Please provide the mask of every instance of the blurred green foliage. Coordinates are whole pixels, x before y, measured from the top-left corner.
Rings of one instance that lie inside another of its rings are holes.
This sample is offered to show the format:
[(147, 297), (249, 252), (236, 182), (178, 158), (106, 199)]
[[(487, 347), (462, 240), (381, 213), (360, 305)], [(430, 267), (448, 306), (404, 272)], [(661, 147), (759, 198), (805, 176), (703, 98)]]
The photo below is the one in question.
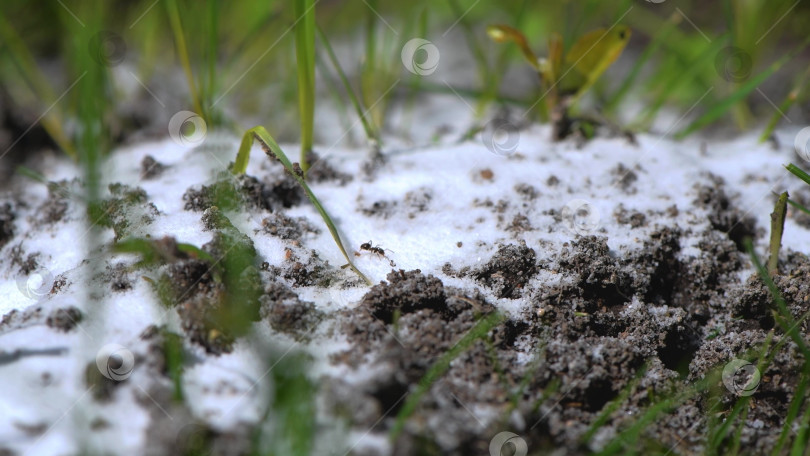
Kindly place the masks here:
[[(633, 124), (638, 130), (649, 127), (662, 107), (690, 108), (699, 99), (695, 114), (710, 110), (794, 47), (804, 36), (810, 6), (787, 0), (727, 0), (708, 4), (697, 1), (602, 1), (590, 0), (547, 2), (481, 0), (477, 2), (416, 0), (411, 2), (318, 1), (315, 18), (337, 50), (350, 82), (357, 90), (376, 130), (381, 131), (390, 102), (397, 94), (454, 90), (477, 98), (479, 103), (510, 101), (532, 106), (540, 90), (524, 90), (520, 94), (502, 83), (509, 67), (521, 72), (519, 59), (505, 59), (504, 50), (485, 40), (485, 26), (498, 22), (521, 27), (538, 53), (544, 56), (548, 34), (560, 31), (567, 46), (588, 30), (620, 23), (633, 28), (633, 38), (624, 57), (595, 88), (596, 105), (605, 105), (607, 114), (628, 121), (627, 106), (647, 107)], [(0, 6), (0, 86), (14, 106), (43, 114), (41, 121), (58, 146), (73, 156), (93, 161), (139, 126), (122, 118), (120, 104), (131, 101), (122, 94), (136, 77), (142, 91), (165, 84), (176, 84), (189, 109), (199, 111), (210, 127), (261, 122), (280, 140), (297, 140), (298, 113), (296, 109), (296, 55), (292, 27), (297, 19), (291, 2), (244, 1), (134, 0), (111, 3), (103, 2), (5, 0)], [(449, 87), (440, 80), (410, 74), (400, 66), (399, 52), (406, 41), (423, 33), (425, 39), (448, 46), (447, 38), (458, 37), (446, 56), (462, 53), (463, 61), (477, 76), (477, 83)], [(803, 105), (807, 65), (804, 51), (771, 77), (782, 82), (763, 90), (768, 100), (756, 91), (746, 94), (723, 118), (747, 129), (754, 119), (774, 115), (770, 100), (782, 101), (793, 90), (791, 105)], [(170, 78), (172, 74), (185, 76), (183, 85)], [(316, 43), (316, 51), (322, 58), (326, 51)], [(701, 98), (711, 86), (717, 89)], [(633, 66), (641, 55), (642, 65)]]

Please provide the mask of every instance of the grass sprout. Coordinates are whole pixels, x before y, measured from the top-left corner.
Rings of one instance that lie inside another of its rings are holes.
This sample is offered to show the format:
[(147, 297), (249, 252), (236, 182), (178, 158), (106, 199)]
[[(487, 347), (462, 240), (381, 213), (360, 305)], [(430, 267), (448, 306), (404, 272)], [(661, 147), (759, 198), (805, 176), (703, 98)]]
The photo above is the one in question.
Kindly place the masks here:
[(760, 86), (763, 82), (780, 69), (783, 65), (791, 60), (806, 48), (810, 43), (810, 37), (807, 37), (799, 46), (773, 63), (763, 71), (740, 86), (738, 89), (728, 96), (722, 99), (705, 113), (694, 121), (684, 129), (675, 135), (675, 139), (682, 139), (699, 130), (713, 123), (722, 117), (731, 108), (736, 104), (743, 100), (754, 90)]
[(315, 5), (314, 0), (294, 0), (294, 10), (296, 17), (296, 22), (294, 26), (297, 69), (299, 112), (301, 131), (301, 145), (300, 158), (301, 168), (305, 174), (309, 167), (307, 156), (312, 151), (314, 136), (315, 81)]
[(778, 256), (781, 245), (787, 211), (787, 202), (789, 198), (788, 192), (783, 192), (779, 197), (775, 206), (774, 211), (771, 215), (771, 233), (769, 250), (768, 271), (771, 276), (775, 276), (778, 272)]
[(462, 338), (455, 346), (441, 356), (428, 370), (419, 382), (418, 386), (408, 397), (397, 415), (389, 435), (392, 442), (396, 441), (399, 435), (404, 428), (406, 422), (415, 411), (422, 397), (432, 386), (450, 367), (450, 363), (479, 339), (483, 338), (506, 318), (496, 311), (479, 320)]
[[(57, 96), (44, 74), (37, 65), (26, 44), (20, 37), (12, 25), (4, 16), (0, 13), (0, 34), (6, 51), (0, 55), (5, 55), (17, 69), (28, 88), (38, 100), (52, 106), (40, 120), (41, 125), (62, 151), (74, 160), (78, 160), (78, 154), (72, 140), (63, 128), (64, 119), (60, 109), (54, 105), (57, 100)], [(19, 94), (13, 90), (9, 92), (18, 104), (24, 103)]]
[(264, 127), (258, 126), (247, 131), (244, 135), (233, 168), (233, 173), (240, 174), (245, 172), (247, 168), (251, 147), (254, 141), (258, 141), (267, 155), (272, 159), (277, 159), (302, 187), (310, 200), (323, 219), (336, 244), (352, 270), (369, 285), (373, 284), (353, 263), (342, 242), (336, 226), (306, 182), (301, 171), (288, 158), (281, 148), (270, 135)]
[[(178, 6), (176, 0), (167, 0), (165, 4), (169, 20), (174, 37), (178, 58), (179, 58), (186, 77), (186, 82), (190, 91), (194, 108), (199, 113), (205, 118), (203, 106), (200, 98), (200, 94), (197, 90), (185, 37)], [(210, 122), (210, 117), (205, 119)]]
[(369, 142), (376, 147), (379, 147), (380, 141), (378, 133), (372, 125), (367, 116), (367, 111), (364, 110), (358, 97), (352, 87), (329, 42), (325, 34), (321, 28), (317, 26), (318, 36), (326, 51), (330, 61), (335, 69), (357, 115), (361, 122)]

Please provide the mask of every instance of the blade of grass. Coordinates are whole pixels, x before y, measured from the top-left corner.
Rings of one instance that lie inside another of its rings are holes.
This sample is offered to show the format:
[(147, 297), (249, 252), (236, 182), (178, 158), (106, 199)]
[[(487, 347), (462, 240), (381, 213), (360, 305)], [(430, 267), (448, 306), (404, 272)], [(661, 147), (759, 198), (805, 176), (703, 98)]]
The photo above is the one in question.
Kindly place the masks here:
[(790, 199), (789, 198), (788, 203), (795, 208), (809, 215), (810, 215), (810, 209), (809, 209), (802, 205)]
[(329, 58), (338, 75), (345, 90), (362, 124), (369, 142), (376, 145), (379, 145), (379, 139), (377, 134), (368, 119), (355, 92), (351, 86), (346, 75), (333, 51), (331, 46), (321, 27), (317, 26), (318, 37), (326, 50)]
[(658, 95), (633, 123), (643, 129), (650, 125), (657, 114), (665, 105), (668, 99), (682, 87), (700, 74), (707, 66), (713, 62), (717, 53), (727, 42), (730, 36), (724, 35), (706, 46), (705, 50), (692, 60), (682, 63), (685, 67), (685, 71), (671, 74), (659, 90)]
[[(792, 425), (798, 414), (802, 405), (805, 401), (805, 395), (810, 378), (805, 363), (805, 368), (790, 404), (785, 419), (785, 423), (775, 446), (771, 454), (776, 455), (783, 454), (782, 449), (787, 442), (787, 439), (792, 430)], [(809, 415), (806, 410), (804, 420)], [(794, 443), (799, 440), (798, 435)]]
[(789, 171), (809, 185), (810, 185), (810, 175), (797, 166), (791, 163), (785, 167)]
[[(52, 106), (57, 101), (57, 97), (44, 74), (37, 65), (27, 46), (4, 16), (0, 13), (0, 37), (7, 52), (1, 53), (8, 55), (33, 94), (44, 103)], [(64, 123), (60, 109), (54, 105), (53, 109), (48, 110), (40, 122), (47, 133), (62, 150), (74, 160), (78, 160), (78, 154), (72, 141), (61, 127)], [(14, 98), (14, 90), (9, 90), (10, 95)]]
[(206, 30), (204, 34), (206, 38), (205, 55), (204, 53), (207, 66), (207, 74), (201, 86), (201, 106), (205, 111), (203, 118), (207, 120), (212, 125), (219, 124), (220, 120), (216, 114), (212, 111), (217, 87), (217, 63), (219, 36), (220, 0), (208, 0), (208, 5), (206, 19)]
[[(378, 82), (374, 83), (380, 74), (377, 63), (377, 20), (378, 0), (368, 0), (368, 10), (366, 13), (365, 30), (365, 53), (360, 76), (360, 86), (362, 98), (366, 106), (374, 106), (374, 98), (378, 96), (377, 91)], [(379, 118), (378, 109), (374, 109), (370, 114), (375, 127), (382, 130), (382, 123)]]
[(614, 112), (621, 101), (626, 95), (630, 89), (636, 86), (636, 81), (645, 65), (672, 33), (676, 26), (676, 21), (674, 20), (677, 16), (673, 15), (665, 24), (664, 28), (655, 34), (651, 42), (647, 45), (642, 53), (636, 60), (631, 70), (625, 78), (618, 90), (616, 90), (609, 100), (605, 104), (605, 112)]
[[(410, 138), (410, 132), (413, 121), (414, 109), (417, 96), (421, 94), (421, 85), (423, 78), (415, 77), (410, 79), (411, 85), (406, 93), (406, 97), (403, 106), (404, 118), (401, 124), (401, 131), (404, 136)], [(418, 18), (417, 31), (417, 36), (427, 36), (428, 22), (428, 8), (423, 8)]]
[(733, 456), (739, 454), (740, 447), (741, 443), (741, 438), (742, 432), (745, 427), (744, 424), (747, 418), (749, 407), (744, 407), (739, 420), (740, 424), (738, 425), (732, 438), (731, 447), (727, 454)]
[(265, 128), (260, 125), (249, 130), (244, 134), (233, 169), (234, 174), (241, 174), (246, 171), (251, 147), (254, 140), (258, 141), (267, 155), (280, 161), (284, 167), (302, 187), (310, 200), (326, 224), (334, 240), (347, 262), (350, 268), (369, 285), (373, 284), (354, 264), (344, 247), (336, 227), (331, 218), (307, 184), (301, 172), (297, 172), (296, 168)]
[[(792, 447), (791, 450), (791, 456), (799, 456), (806, 455), (808, 440), (808, 428), (810, 428), (810, 414), (808, 410), (806, 410), (801, 423)], [(807, 378), (807, 372), (804, 377)]]
[(617, 397), (606, 404), (598, 416), (592, 423), (588, 430), (582, 435), (581, 442), (588, 443), (593, 437), (610, 418), (610, 417), (630, 396), (646, 373), (647, 366), (645, 365), (637, 371), (635, 378), (624, 387)]
[(778, 274), (778, 256), (781, 244), (784, 228), (785, 219), (787, 211), (787, 202), (789, 197), (788, 192), (783, 192), (779, 197), (775, 206), (774, 211), (771, 215), (771, 233), (769, 250), (770, 254), (768, 262), (768, 271), (772, 277)]
[(706, 389), (707, 385), (714, 383), (719, 379), (719, 373), (715, 372), (700, 380), (682, 391), (651, 405), (636, 421), (633, 425), (619, 434), (606, 445), (598, 454), (602, 456), (611, 455), (627, 450), (626, 446), (630, 443), (638, 442), (640, 436), (660, 415), (674, 408), (691, 397)]
[(306, 173), (309, 168), (307, 156), (312, 151), (314, 136), (315, 72), (315, 8), (314, 0), (294, 0), (296, 22), (294, 27), (297, 70), (299, 109), (301, 132), (301, 144), (300, 161), (302, 170)]
[(805, 49), (810, 43), (810, 35), (802, 43), (793, 50), (772, 64), (766, 69), (742, 85), (730, 95), (721, 100), (704, 114), (694, 121), (684, 129), (675, 135), (675, 139), (682, 139), (698, 130), (707, 126), (713, 123), (723, 116), (729, 109), (744, 99), (763, 82), (776, 72), (785, 64)]
[[(457, 0), (448, 0), (448, 3), (454, 16), (459, 18), (458, 23), (464, 35), (468, 47), (472, 53), (479, 73), (479, 77), (482, 85), (485, 89), (485, 93), (489, 94), (493, 86), (496, 85), (498, 80), (497, 71), (493, 71), (488, 62), (487, 55), (479, 39), (478, 39), (471, 23), (468, 19), (466, 13)], [(486, 106), (491, 100), (487, 97), (483, 97), (478, 100), (475, 112), (475, 117), (479, 119), (483, 116)]]
[(787, 308), (786, 303), (779, 290), (768, 273), (767, 269), (762, 265), (753, 248), (753, 244), (750, 238), (744, 240), (745, 247), (751, 259), (761, 278), (768, 288), (772, 296), (776, 308), (775, 315), (775, 321), (781, 328), (796, 344), (806, 359), (810, 359), (810, 349), (802, 336), (798, 332), (796, 323), (791, 313)]
[[(722, 424), (714, 430), (710, 425), (710, 430), (707, 440), (709, 443), (710, 452), (717, 454), (719, 449), (729, 432), (732, 425), (738, 421), (737, 417), (742, 414), (737, 431), (742, 428), (745, 421), (750, 400), (750, 396), (739, 396), (734, 406), (729, 414), (722, 419)], [(758, 372), (764, 372), (772, 360), (772, 357), (767, 356), (768, 351), (773, 340), (773, 331), (770, 331), (761, 347), (757, 356), (758, 361), (756, 367)], [(748, 358), (750, 351), (742, 355), (743, 358)]]
[(462, 338), (455, 346), (441, 356), (428, 370), (419, 382), (416, 390), (411, 393), (395, 418), (395, 422), (390, 432), (390, 441), (395, 442), (406, 422), (415, 411), (422, 397), (431, 387), (450, 367), (450, 363), (473, 344), (477, 340), (486, 336), (491, 330), (502, 322), (505, 317), (496, 311), (479, 320)]
[(183, 29), (178, 6), (176, 0), (167, 0), (165, 4), (171, 27), (175, 40), (176, 50), (186, 77), (194, 108), (206, 121), (210, 123), (211, 119), (206, 118), (202, 105), (199, 92), (197, 91)]
[(323, 55), (316, 53), (316, 70), (322, 74), (329, 93), (334, 101), (336, 110), (341, 124), (342, 131), (351, 131), (354, 126), (350, 117), (350, 112), (352, 109), (342, 96), (345, 90), (335, 77), (333, 77), (328, 63)]
[(772, 116), (765, 129), (760, 137), (760, 142), (765, 142), (772, 134), (777, 125), (782, 118), (784, 113), (788, 111), (799, 98), (806, 85), (807, 79), (810, 74), (810, 68), (809, 66), (799, 79), (794, 87), (780, 104), (777, 111)]

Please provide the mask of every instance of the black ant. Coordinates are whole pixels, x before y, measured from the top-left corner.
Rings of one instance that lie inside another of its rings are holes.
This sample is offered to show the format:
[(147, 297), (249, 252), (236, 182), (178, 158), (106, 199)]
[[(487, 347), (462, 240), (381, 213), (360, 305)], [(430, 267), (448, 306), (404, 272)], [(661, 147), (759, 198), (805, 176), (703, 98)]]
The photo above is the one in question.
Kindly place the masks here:
[[(371, 241), (366, 242), (360, 245), (360, 250), (365, 250), (378, 255), (384, 258), (388, 259), (389, 263), (391, 267), (395, 267), (397, 265), (391, 259), (387, 257), (384, 249), (378, 246), (374, 246)], [(361, 253), (355, 252), (355, 256), (360, 256)]]

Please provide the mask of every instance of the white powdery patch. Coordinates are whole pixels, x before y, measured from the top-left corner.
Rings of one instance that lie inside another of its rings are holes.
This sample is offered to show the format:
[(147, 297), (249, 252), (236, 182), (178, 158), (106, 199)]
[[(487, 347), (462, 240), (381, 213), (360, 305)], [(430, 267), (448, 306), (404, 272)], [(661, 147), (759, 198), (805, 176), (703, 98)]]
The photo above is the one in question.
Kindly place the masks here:
[[(621, 138), (596, 139), (579, 149), (571, 142), (549, 143), (549, 128), (534, 126), (520, 132), (516, 153), (507, 157), (491, 153), (480, 140), (405, 150), (390, 155), (371, 181), (361, 171), (366, 151), (326, 146), (317, 151), (333, 167), (356, 177), (344, 187), (329, 181), (311, 186), (337, 225), (353, 261), (376, 283), (384, 279), (394, 261), (397, 269), (418, 269), (441, 278), (446, 285), (479, 290), (498, 307), (515, 316), (529, 308), (533, 290), (570, 279), (552, 270), (542, 270), (528, 282), (524, 299), (495, 299), (492, 291), (470, 277), (450, 277), (442, 271), (448, 262), (454, 270), (483, 267), (501, 245), (525, 242), (541, 260), (549, 260), (583, 233), (605, 236), (614, 255), (622, 256), (643, 248), (643, 241), (657, 226), (693, 227), (694, 236), (682, 236), (682, 255), (697, 254), (698, 233), (708, 225), (706, 210), (694, 207), (696, 183), (707, 184), (706, 171), (726, 179), (726, 191), (740, 209), (756, 219), (758, 229), (768, 229), (774, 192), (804, 186), (780, 166), (793, 160), (791, 132), (779, 132), (780, 148), (759, 144), (751, 133), (728, 142), (712, 142), (703, 153), (697, 139), (677, 144), (657, 134), (638, 135), (638, 147)], [(17, 207), (16, 237), (0, 251), (0, 314), (42, 305), (44, 314), (69, 304), (91, 313), (93, 318), (68, 334), (56, 332), (42, 325), (0, 331), (1, 349), (67, 347), (65, 355), (32, 357), (0, 367), (0, 377), (8, 379), (0, 393), (0, 435), (15, 450), (49, 454), (71, 438), (71, 420), (59, 421), (85, 393), (81, 372), (104, 343), (132, 344), (150, 323), (180, 330), (176, 311), (161, 308), (149, 285), (135, 271), (131, 290), (112, 292), (104, 278), (95, 276), (85, 261), (88, 232), (82, 212), (73, 204), (63, 220), (50, 226), (31, 223), (48, 194), (43, 186), (27, 183), (21, 195), (27, 205)], [(203, 246), (213, 235), (203, 229), (200, 212), (185, 211), (182, 196), (191, 186), (209, 185), (236, 155), (239, 138), (210, 136), (196, 150), (167, 140), (121, 149), (111, 155), (104, 169), (105, 185), (116, 182), (143, 189), (160, 213), (146, 228), (154, 240), (171, 234), (180, 242)], [(222, 430), (258, 418), (262, 410), (249, 401), (264, 402), (264, 393), (250, 387), (264, 375), (253, 351), (237, 342), (234, 354), (216, 357), (195, 350), (200, 363), (185, 372), (184, 382), (194, 414)], [(368, 288), (357, 285), (343, 258), (315, 209), (307, 201), (284, 212), (290, 217), (304, 217), (321, 233), (305, 235), (301, 244), (330, 265), (339, 280), (329, 289), (306, 287), (295, 289), (301, 299), (314, 302), (324, 313), (357, 306)], [(69, 285), (55, 295), (27, 296), (16, 285), (20, 270), (8, 260), (11, 248), (21, 243), (25, 253), (40, 253), (39, 263), (55, 277), (62, 276)], [(137, 454), (147, 419), (142, 412), (113, 413), (115, 406), (138, 411), (129, 388), (114, 396), (109, 408), (110, 437), (129, 436), (111, 450)], [(318, 331), (309, 343), (301, 343), (319, 362), (313, 373), (339, 377), (350, 383), (369, 379), (373, 371), (358, 372), (328, 363), (329, 354), (351, 348), (337, 331)], [(269, 213), (255, 210), (234, 218), (233, 223), (252, 238), (261, 259), (281, 268), (290, 242), (262, 233), (261, 222)], [(559, 216), (572, 201), (585, 201), (597, 216), (594, 223), (569, 226)], [(67, 159), (45, 161), (42, 170), (50, 180), (72, 179), (80, 173)], [(810, 251), (808, 230), (788, 219), (784, 244), (798, 251)], [(261, 178), (276, 171), (258, 146), (253, 146), (248, 174)], [(634, 228), (618, 223), (613, 213), (619, 206), (646, 214), (646, 226)], [(385, 437), (352, 432), (350, 444), (388, 451)], [(140, 163), (149, 154), (168, 168), (151, 181), (140, 178)], [(365, 210), (378, 201), (391, 205), (390, 213), (369, 215)], [(625, 186), (615, 171), (621, 164), (637, 178)], [(386, 258), (360, 249), (367, 240), (385, 250)], [(517, 215), (526, 218), (529, 229), (509, 229)], [(446, 108), (446, 122), (452, 122), (464, 108)], [(45, 426), (44, 438), (24, 432), (29, 427)], [(112, 240), (112, 230), (104, 230), (98, 240), (104, 246)], [(262, 322), (257, 331), (265, 338), (276, 337)], [(635, 298), (624, 312), (636, 312), (642, 304)], [(652, 314), (671, 314), (671, 308), (648, 308)], [(285, 149), (294, 161), (298, 146), (285, 145)], [(516, 186), (537, 191), (533, 198), (516, 190)], [(678, 216), (666, 216), (666, 208), (677, 205)], [(531, 353), (519, 354), (519, 363), (529, 363)], [(763, 240), (757, 250), (765, 253)]]

